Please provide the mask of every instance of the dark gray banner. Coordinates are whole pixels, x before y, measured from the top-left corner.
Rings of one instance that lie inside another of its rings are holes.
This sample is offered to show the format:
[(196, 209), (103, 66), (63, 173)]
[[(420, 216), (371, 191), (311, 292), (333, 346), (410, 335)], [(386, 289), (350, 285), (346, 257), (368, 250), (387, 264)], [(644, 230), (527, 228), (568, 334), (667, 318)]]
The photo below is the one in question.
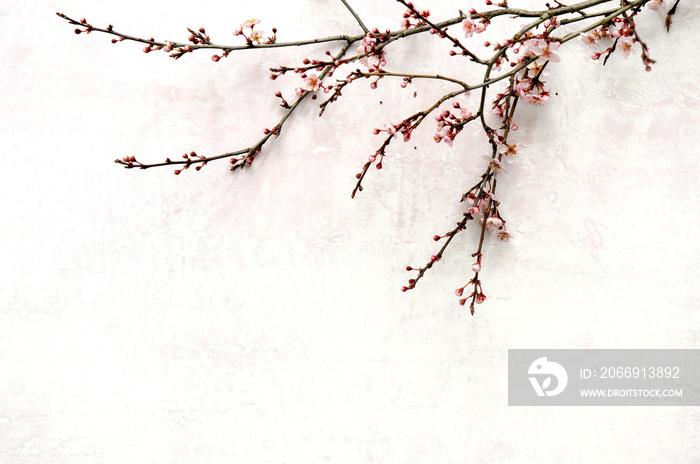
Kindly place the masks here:
[(700, 349), (671, 349), (665, 350), (637, 349), (513, 349), (508, 351), (508, 404), (512, 406), (700, 406)]

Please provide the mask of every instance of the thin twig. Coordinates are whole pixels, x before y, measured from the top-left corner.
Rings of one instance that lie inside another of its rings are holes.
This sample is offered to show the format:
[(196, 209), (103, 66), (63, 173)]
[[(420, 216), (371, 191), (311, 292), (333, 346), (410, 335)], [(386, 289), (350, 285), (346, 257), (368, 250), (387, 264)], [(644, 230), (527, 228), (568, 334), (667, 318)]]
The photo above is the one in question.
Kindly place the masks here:
[(369, 31), (369, 30), (365, 25), (361, 19), (356, 13), (346, 0), (341, 0), (342, 2), (356, 20), (366, 35)]

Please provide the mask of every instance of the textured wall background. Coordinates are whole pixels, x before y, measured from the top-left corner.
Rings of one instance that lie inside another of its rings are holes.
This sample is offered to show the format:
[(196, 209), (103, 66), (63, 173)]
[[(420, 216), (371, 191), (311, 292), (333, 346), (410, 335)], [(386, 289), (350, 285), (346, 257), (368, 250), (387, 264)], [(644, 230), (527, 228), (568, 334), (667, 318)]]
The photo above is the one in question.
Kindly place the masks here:
[[(700, 462), (697, 438), (700, 416), (696, 408), (508, 408), (507, 403), (507, 349), (513, 348), (700, 348), (700, 278), (697, 272), (700, 182), (696, 135), (698, 123), (697, 3), (683, 0), (670, 35), (664, 32), (661, 15), (647, 11), (638, 22), (658, 64), (647, 74), (637, 57), (613, 57), (606, 67), (587, 58), (591, 51), (578, 43), (563, 47), (548, 83), (557, 94), (545, 108), (521, 108), (517, 138), (529, 147), (499, 184), (502, 209), (515, 238), (506, 244), (487, 239), (483, 278), (488, 300), (472, 318), (452, 294), (467, 281), (477, 231), (462, 233), (444, 260), (412, 292), (401, 294), (406, 264), (421, 265), (437, 250), (431, 236), (446, 231), (461, 215), (460, 197), (484, 167), (477, 129), (460, 136), (452, 149), (433, 143), (430, 123), (411, 144), (393, 143), (383, 171), (370, 171), (362, 194), (350, 201), (355, 174), (379, 143), (372, 130), (436, 98), (446, 87), (417, 82), (408, 92), (384, 81), (372, 92), (364, 82), (351, 90), (319, 120), (315, 105), (306, 104), (247, 172), (231, 174), (223, 162), (175, 177), (170, 170), (126, 171), (111, 160), (130, 154), (149, 162), (188, 151), (210, 155), (248, 146), (281, 115), (273, 92), (297, 87), (295, 78), (270, 81), (266, 69), (310, 55), (314, 49), (238, 54), (217, 64), (202, 52), (175, 62), (161, 53), (144, 55), (136, 44), (111, 44), (105, 35), (75, 36), (55, 11), (141, 35), (181, 40), (187, 27), (204, 26), (215, 41), (233, 43), (232, 30), (246, 18), (261, 17), (263, 30), (276, 26), (281, 41), (359, 30), (340, 2), (328, 0), (249, 2), (122, 1), (106, 4), (82, 0), (3, 1), (0, 7), (4, 44), (0, 49), (0, 137), (3, 149), (0, 155), (0, 461), (10, 463), (287, 463)], [(442, 63), (446, 47), (435, 39), (427, 43), (411, 41), (387, 55), (391, 69), (454, 73), (463, 62)], [(403, 8), (389, 0), (354, 3), (368, 25), (396, 28)], [(451, 1), (429, 6), (442, 19), (472, 5)]]

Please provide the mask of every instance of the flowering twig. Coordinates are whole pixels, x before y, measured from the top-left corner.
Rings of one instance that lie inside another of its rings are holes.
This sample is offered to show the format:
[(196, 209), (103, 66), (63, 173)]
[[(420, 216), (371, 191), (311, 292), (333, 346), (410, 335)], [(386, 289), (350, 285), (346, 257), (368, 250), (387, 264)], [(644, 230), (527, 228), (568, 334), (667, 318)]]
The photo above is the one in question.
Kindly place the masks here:
[[(158, 166), (176, 166), (175, 175), (193, 166), (198, 170), (209, 162), (229, 158), (232, 171), (247, 166), (260, 154), (263, 146), (273, 137), (279, 136), (286, 121), (307, 98), (316, 99), (321, 92), (329, 95), (319, 104), (321, 116), (331, 103), (338, 102), (347, 86), (368, 80), (370, 88), (376, 89), (380, 80), (396, 80), (403, 89), (417, 80), (442, 82), (458, 87), (434, 99), (432, 104), (395, 122), (373, 130), (376, 135), (385, 134), (384, 140), (356, 175), (357, 180), (351, 196), (360, 191), (371, 166), (381, 169), (392, 141), (400, 137), (407, 142), (432, 113), (437, 124), (434, 141), (451, 145), (469, 123), (477, 120), (490, 147), (486, 155), (486, 165), (480, 178), (462, 197), (465, 209), (455, 226), (443, 235), (435, 235), (433, 239), (444, 243), (423, 267), (406, 269), (417, 273), (402, 290), (411, 290), (444, 254), (456, 235), (465, 229), (470, 221), (478, 222), (480, 230), (478, 244), (473, 254), (472, 276), (465, 285), (455, 290), (463, 306), (468, 302), (473, 315), (475, 306), (486, 300), (481, 277), (485, 260), (484, 248), (489, 232), (504, 241), (511, 239), (495, 189), (507, 163), (513, 162), (523, 151), (523, 144), (510, 140), (518, 127), (515, 121), (519, 100), (538, 106), (545, 105), (551, 96), (545, 81), (552, 63), (558, 61), (558, 48), (578, 37), (596, 50), (590, 55), (595, 61), (602, 56), (604, 65), (615, 53), (627, 57), (638, 44), (645, 69), (650, 70), (654, 61), (636, 26), (636, 18), (643, 7), (659, 8), (665, 0), (588, 0), (568, 5), (557, 2), (540, 10), (511, 9), (505, 0), (494, 5), (491, 0), (484, 0), (491, 8), (481, 11), (474, 9), (442, 21), (431, 19), (430, 11), (421, 9), (408, 0), (395, 0), (406, 9), (398, 30), (369, 29), (347, 0), (340, 0), (362, 30), (362, 35), (343, 34), (290, 42), (279, 41), (275, 27), (268, 37), (259, 29), (260, 19), (251, 19), (242, 23), (232, 34), (243, 39), (243, 44), (223, 45), (214, 43), (203, 28), (188, 30), (189, 36), (187, 42), (163, 41), (141, 38), (116, 31), (111, 25), (105, 28), (94, 27), (84, 19), (76, 20), (60, 13), (56, 14), (75, 27), (75, 34), (98, 32), (113, 36), (112, 42), (134, 42), (145, 44), (144, 52), (164, 51), (176, 59), (199, 50), (215, 51), (212, 60), (217, 62), (240, 50), (312, 46), (322, 44), (341, 44), (340, 50), (334, 54), (326, 50), (321, 58), (304, 58), (300, 63), (271, 68), (271, 79), (296, 74), (301, 81), (293, 101), (288, 102), (279, 91), (275, 95), (286, 112), (275, 125), (263, 130), (263, 136), (249, 147), (213, 156), (202, 156), (193, 151), (179, 159), (150, 164), (140, 162), (132, 155), (115, 161), (124, 167), (146, 169)], [(393, 71), (388, 68), (390, 48), (405, 38), (425, 33), (450, 42), (450, 50), (446, 57), (466, 57), (470, 66), (483, 66), (480, 79), (474, 79), (475, 72), (467, 72), (458, 76)], [(523, 18), (528, 21), (520, 30), (493, 43), (485, 42), (486, 52), (474, 45), (475, 38), (491, 27), (497, 19)], [(478, 91), (478, 105), (470, 109), (460, 98)], [(666, 15), (665, 26), (669, 29), (680, 0), (676, 0)], [(330, 77), (346, 69), (345, 77), (328, 82)], [(491, 121), (491, 112), (496, 115), (496, 122)], [(461, 31), (449, 28), (461, 25)], [(472, 291), (465, 297), (468, 286)]]

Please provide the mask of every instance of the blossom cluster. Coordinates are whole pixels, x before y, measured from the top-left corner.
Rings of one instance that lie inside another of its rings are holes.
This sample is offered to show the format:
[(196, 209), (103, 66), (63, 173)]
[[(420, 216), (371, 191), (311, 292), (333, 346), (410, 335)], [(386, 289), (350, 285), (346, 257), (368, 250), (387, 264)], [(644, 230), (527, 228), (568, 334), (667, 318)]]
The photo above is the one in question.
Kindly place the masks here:
[(407, 30), (413, 28), (420, 27), (426, 25), (425, 19), (430, 15), (430, 10), (424, 10), (419, 13), (414, 9), (414, 5), (410, 2), (407, 3), (408, 8), (404, 14), (401, 23), (401, 30)]
[(473, 113), (467, 109), (462, 107), (459, 102), (453, 102), (453, 108), (457, 111), (457, 115), (449, 110), (444, 111), (435, 116), (437, 122), (437, 126), (434, 138), (436, 143), (443, 142), (451, 147), (455, 138), (469, 122), (475, 119)]

